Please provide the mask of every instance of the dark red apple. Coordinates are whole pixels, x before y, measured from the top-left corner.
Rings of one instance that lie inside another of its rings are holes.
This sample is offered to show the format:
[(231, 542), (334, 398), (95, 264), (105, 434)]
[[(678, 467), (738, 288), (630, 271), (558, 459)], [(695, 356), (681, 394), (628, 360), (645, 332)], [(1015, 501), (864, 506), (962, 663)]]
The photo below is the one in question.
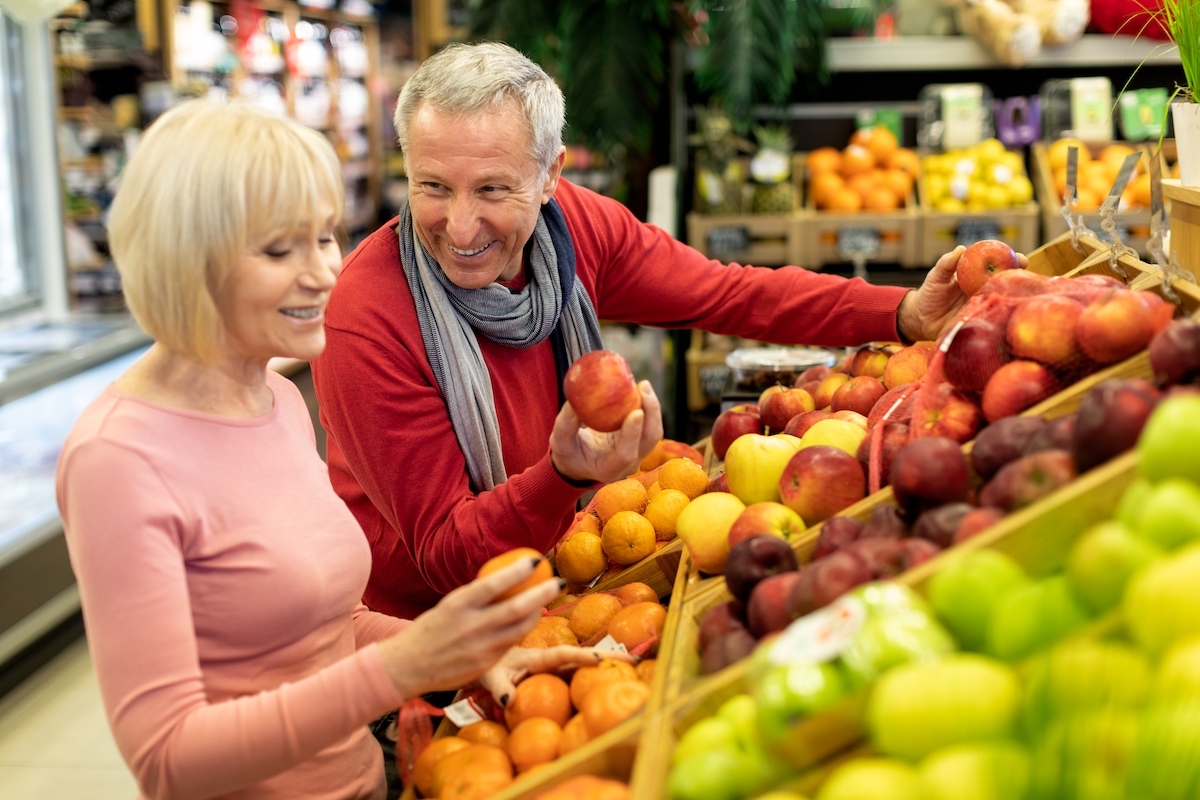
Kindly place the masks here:
[(943, 370), (946, 379), (956, 387), (964, 391), (981, 392), (992, 375), (1008, 361), (1004, 328), (987, 319), (976, 317), (966, 321), (954, 334), (944, 355)]
[(929, 560), (938, 554), (943, 549), (933, 542), (926, 539), (913, 537), (903, 541), (901, 550), (897, 558), (901, 574)]
[(740, 436), (748, 433), (763, 434), (763, 428), (757, 404), (738, 404), (719, 414), (713, 424), (711, 435), (711, 443), (715, 457), (723, 460), (730, 444)]
[(972, 464), (977, 474), (985, 481), (991, 478), (1000, 468), (1023, 455), (1026, 446), (1031, 438), (1049, 424), (1043, 417), (1023, 417), (1011, 416), (998, 420), (982, 430), (975, 441), (970, 455)]
[(764, 579), (777, 574), (797, 571), (798, 564), (795, 553), (785, 540), (771, 536), (757, 536), (742, 541), (730, 549), (724, 573), (728, 589), (735, 598), (744, 602), (749, 600), (752, 590)]
[(1169, 386), (1192, 381), (1200, 376), (1200, 322), (1188, 318), (1173, 321), (1160, 333), (1153, 337), (1149, 347), (1149, 359), (1156, 380), (1165, 385)]
[(786, 387), (777, 384), (765, 390), (760, 396), (758, 404), (760, 420), (764, 428), (771, 433), (778, 433), (784, 430), (789, 420), (798, 415), (814, 410), (814, 402), (812, 396), (804, 390)]
[(994, 373), (984, 390), (981, 403), (984, 415), (990, 423), (1006, 417), (1015, 415), (1051, 396), (1057, 391), (1057, 381), (1052, 373), (1043, 365), (1033, 361), (1020, 360), (1007, 363)]
[(1033, 360), (1049, 366), (1067, 366), (1079, 360), (1080, 352), (1076, 337), (1076, 328), (1084, 309), (1082, 304), (1076, 300), (1058, 295), (1047, 295), (1033, 298), (1020, 304), (1010, 316), (1007, 331), (1007, 340), (1011, 352), (1016, 358)]
[(925, 512), (918, 517), (912, 528), (912, 536), (928, 540), (942, 548), (953, 546), (955, 535), (964, 517), (976, 508), (968, 503), (949, 503)]
[(715, 673), (749, 656), (757, 646), (757, 641), (750, 631), (742, 629), (730, 632), (711, 642), (703, 651), (700, 666), (701, 673), (706, 675)]
[(1050, 450), (1023, 457), (1003, 467), (983, 488), (980, 494), (981, 505), (997, 508), (1010, 512), (1023, 508), (1046, 496), (1074, 479), (1077, 472), (1069, 452)]
[(607, 350), (597, 350), (583, 355), (571, 365), (564, 378), (564, 395), (583, 424), (597, 431), (612, 432), (620, 429), (626, 417), (633, 411), (641, 408), (642, 398), (629, 365), (620, 354)]
[(1088, 392), (1080, 402), (1071, 450), (1078, 472), (1085, 472), (1132, 448), (1136, 443), (1148, 417), (1158, 403), (1160, 393), (1145, 380), (1130, 379), (1104, 381)]
[(906, 384), (889, 390), (875, 403), (867, 417), (868, 429), (883, 421), (892, 422), (908, 422), (911, 416), (915, 393), (919, 391), (919, 387)]
[(1104, 297), (1088, 305), (1079, 316), (1076, 332), (1076, 339), (1082, 352), (1098, 364), (1109, 364), (1124, 360), (1146, 348), (1153, 334), (1149, 308), (1134, 292), (1122, 289), (1109, 291)]
[(906, 538), (910, 535), (908, 526), (901, 514), (900, 509), (893, 505), (883, 504), (874, 509), (861, 531), (858, 538), (862, 539), (877, 538), (895, 540)]
[(901, 448), (893, 460), (889, 480), (897, 501), (909, 519), (916, 519), (921, 513), (944, 503), (965, 501), (970, 487), (968, 465), (958, 442), (944, 437), (920, 437)]
[(737, 600), (722, 603), (709, 609), (702, 618), (699, 625), (699, 637), (698, 651), (702, 653), (711, 642), (726, 634), (739, 629), (746, 630), (744, 618), (745, 607)]
[(1021, 455), (1028, 455), (1047, 450), (1062, 450), (1071, 451), (1078, 417), (1075, 412), (1056, 418), (1034, 433), (1026, 443)]
[(903, 539), (883, 539), (879, 538), (865, 539), (860, 539), (845, 546), (840, 552), (850, 554), (860, 559), (868, 568), (873, 580), (885, 580), (893, 577), (901, 572), (899, 560), (900, 554), (904, 550)]
[(710, 479), (708, 486), (706, 488), (706, 492), (717, 492), (730, 493), (728, 482), (726, 474), (722, 471), (717, 475)]
[(1153, 334), (1157, 334), (1169, 326), (1173, 319), (1176, 311), (1176, 306), (1150, 291), (1136, 291), (1135, 293), (1143, 302), (1147, 309)]
[(872, 376), (856, 376), (837, 389), (831, 400), (831, 408), (834, 413), (846, 410), (852, 411), (865, 416), (870, 413), (876, 402), (885, 394), (886, 390), (881, 382)]
[(777, 574), (766, 578), (758, 583), (751, 592), (747, 610), (747, 617), (751, 633), (760, 638), (771, 633), (783, 630), (794, 619), (789, 610), (789, 596), (800, 575), (799, 571), (790, 571)]
[(967, 296), (973, 296), (985, 285), (992, 276), (999, 272), (1020, 269), (1020, 264), (1012, 248), (1000, 240), (988, 239), (971, 244), (960, 256), (956, 269), (958, 286)]
[(832, 602), (854, 587), (872, 580), (872, 573), (865, 563), (858, 557), (844, 550), (840, 550), (806, 567), (798, 573), (799, 577), (795, 583), (788, 599), (788, 610), (792, 619), (803, 616)]
[(955, 532), (953, 544), (958, 544), (990, 528), (1004, 517), (1004, 513), (1001, 509), (984, 507), (975, 509), (963, 517), (958, 528)]
[[(861, 441), (856, 455), (868, 477), (868, 492), (876, 491), (887, 485), (891, 464), (896, 452), (910, 440), (910, 429), (908, 424), (887, 422), (878, 429), (871, 429), (869, 435)], [(878, 454), (878, 487), (871, 485), (871, 471), (870, 458), (876, 437), (880, 439)]]
[(862, 522), (852, 517), (835, 516), (828, 519), (822, 524), (821, 529), (811, 554), (811, 561), (816, 561), (838, 550), (858, 538), (864, 526)]
[(798, 437), (802, 437), (807, 430), (819, 421), (833, 417), (833, 412), (820, 410), (816, 410), (800, 414), (792, 418), (785, 427), (783, 432)]
[(963, 444), (973, 439), (983, 423), (982, 411), (965, 393), (946, 382), (933, 387), (922, 386), (921, 393), (914, 405), (914, 416), (909, 426), (915, 426), (917, 436), (946, 437)]
[(782, 503), (797, 513), (810, 526), (822, 521), (864, 498), (866, 493), (866, 474), (855, 457), (836, 447), (820, 445), (803, 448), (793, 456), (785, 467), (779, 485)]

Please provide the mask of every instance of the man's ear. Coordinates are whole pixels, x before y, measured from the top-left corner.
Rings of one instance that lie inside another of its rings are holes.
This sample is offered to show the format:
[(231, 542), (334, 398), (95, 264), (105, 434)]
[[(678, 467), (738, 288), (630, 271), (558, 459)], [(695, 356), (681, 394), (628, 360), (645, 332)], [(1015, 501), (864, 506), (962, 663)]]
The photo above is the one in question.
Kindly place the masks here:
[(543, 189), (542, 200), (542, 204), (546, 204), (554, 196), (557, 186), (565, 161), (565, 147), (561, 147), (555, 159), (551, 163), (548, 169)]

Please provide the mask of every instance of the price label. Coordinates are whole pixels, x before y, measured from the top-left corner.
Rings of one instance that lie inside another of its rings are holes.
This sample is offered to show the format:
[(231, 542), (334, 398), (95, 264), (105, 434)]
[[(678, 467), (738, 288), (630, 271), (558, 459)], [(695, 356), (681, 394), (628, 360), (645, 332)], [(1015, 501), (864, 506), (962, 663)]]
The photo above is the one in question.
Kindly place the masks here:
[(837, 249), (840, 255), (845, 258), (852, 259), (856, 256), (870, 258), (875, 256), (879, 251), (881, 240), (879, 231), (872, 228), (847, 227), (839, 229)]
[(1161, 132), (1169, 97), (1166, 88), (1158, 87), (1125, 92), (1120, 96), (1119, 103), (1121, 125), (1125, 139), (1131, 141), (1142, 141), (1159, 138)]
[(715, 257), (732, 253), (743, 253), (749, 248), (750, 234), (746, 227), (738, 226), (723, 226), (712, 228), (708, 233), (707, 238), (708, 252), (710, 256)]
[(444, 708), (446, 717), (454, 724), (461, 729), (469, 725), (486, 719), (487, 717), (469, 696)]
[(942, 119), (944, 130), (941, 144), (944, 151), (968, 147), (978, 143), (984, 138), (983, 89), (982, 84), (956, 84), (943, 87), (941, 93)]
[(1112, 104), (1112, 88), (1111, 81), (1105, 77), (1097, 78), (1077, 78), (1071, 80), (1071, 118), (1073, 135), (1086, 142), (1110, 141), (1113, 137), (1111, 114)]
[(887, 128), (899, 141), (903, 143), (903, 125), (901, 111), (896, 108), (879, 108), (877, 109), (863, 109), (858, 111), (856, 115), (856, 126), (861, 129), (878, 126)]
[(827, 606), (791, 623), (779, 636), (768, 653), (768, 659), (775, 665), (802, 662), (824, 663), (831, 660), (841, 654), (864, 624), (867, 616), (866, 608), (859, 598), (844, 596)]
[[(1114, 223), (1115, 231), (1123, 242), (1128, 241), (1129, 234), (1129, 230), (1127, 225), (1123, 223)], [(1102, 229), (1095, 233), (1097, 239), (1102, 242), (1111, 246), (1114, 244), (1112, 235), (1107, 231)]]
[(998, 239), (1000, 234), (1000, 226), (998, 221), (993, 219), (974, 219), (972, 220), (962, 220), (959, 224), (957, 231), (957, 245), (969, 246), (978, 242), (989, 239)]

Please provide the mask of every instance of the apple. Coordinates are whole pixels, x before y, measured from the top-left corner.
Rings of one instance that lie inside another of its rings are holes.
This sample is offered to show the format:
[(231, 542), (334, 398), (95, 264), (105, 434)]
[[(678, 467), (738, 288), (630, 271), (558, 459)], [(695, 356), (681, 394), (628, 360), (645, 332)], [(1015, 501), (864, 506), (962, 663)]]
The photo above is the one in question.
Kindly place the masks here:
[(868, 429), (867, 417), (857, 412), (848, 409), (844, 409), (839, 411), (835, 411), (832, 418), (849, 422), (862, 428), (864, 431)]
[(783, 432), (789, 420), (797, 415), (811, 411), (815, 408), (812, 396), (805, 390), (785, 387), (777, 384), (765, 390), (760, 396), (758, 404), (760, 421), (765, 429), (770, 432)]
[(798, 388), (802, 388), (804, 384), (812, 382), (819, 382), (834, 374), (834, 370), (830, 366), (824, 365), (818, 365), (806, 369), (797, 376), (794, 385)]
[(918, 774), (913, 767), (900, 760), (877, 758), (858, 758), (844, 763), (836, 768), (822, 787), (816, 800), (919, 800), (924, 797)]
[(891, 422), (907, 423), (911, 417), (913, 404), (918, 388), (910, 385), (902, 385), (888, 391), (875, 403), (867, 417), (867, 424), (868, 430), (883, 421)]
[(1061, 450), (1047, 450), (1023, 457), (1004, 466), (983, 488), (980, 494), (980, 504), (1010, 512), (1023, 508), (1050, 494), (1073, 480), (1076, 474), (1074, 464), (1069, 453)]
[(1058, 575), (1015, 588), (996, 603), (991, 615), (988, 634), (987, 651), (999, 658), (1010, 661), (1022, 658), (1049, 644), (1054, 643), (1089, 620), (1088, 612), (1073, 592), (1064, 575)]
[(904, 540), (884, 538), (861, 538), (844, 546), (839, 552), (855, 556), (868, 568), (872, 580), (887, 580), (901, 573), (901, 555), (905, 548)]
[(1098, 711), (1105, 713), (1140, 710), (1151, 691), (1153, 670), (1146, 656), (1128, 645), (1085, 638), (1079, 638), (1058, 643), (1047, 652), (1034, 657), (1026, 672), (1027, 682), (1023, 713), (1025, 728), (1036, 735), (1043, 733), (1056, 719)]
[(920, 765), (920, 778), (924, 800), (1021, 800), (1025, 798), (1030, 784), (1031, 763), (1029, 752), (1016, 742), (1002, 740), (991, 742), (972, 742), (941, 749), (928, 756)]
[(913, 345), (904, 348), (889, 357), (883, 373), (881, 381), (885, 388), (891, 390), (907, 384), (914, 383), (921, 380), (926, 373), (931, 355), (931, 350)]
[(788, 599), (793, 588), (799, 579), (801, 573), (794, 570), (783, 572), (764, 578), (755, 585), (750, 593), (747, 608), (747, 617), (750, 631), (758, 638), (783, 630), (794, 618), (788, 611)]
[(726, 633), (708, 644), (701, 656), (700, 672), (705, 675), (717, 672), (749, 656), (754, 650), (757, 645), (757, 639), (749, 630), (743, 628)]
[(978, 650), (985, 647), (992, 613), (997, 603), (1017, 588), (1028, 585), (1030, 581), (1023, 568), (1012, 558), (996, 550), (980, 549), (952, 560), (941, 570), (931, 577), (928, 586), (928, 598), (937, 615), (964, 648)]
[(1180, 396), (1163, 400), (1151, 415), (1144, 428), (1137, 447), (1141, 454), (1140, 473), (1154, 483), (1169, 477), (1181, 477), (1200, 484), (1200, 396)]
[(1178, 702), (1182, 700), (1192, 701), (1200, 696), (1200, 640), (1193, 639), (1172, 646), (1163, 656), (1152, 690), (1152, 703), (1165, 705)]
[(912, 536), (928, 540), (943, 548), (952, 546), (955, 542), (955, 535), (964, 517), (976, 508), (968, 503), (949, 503), (925, 512), (918, 517), (912, 528)]
[(711, 478), (705, 492), (708, 493), (716, 492), (725, 493), (730, 493), (726, 475), (723, 471)]
[(1149, 356), (1151, 367), (1157, 381), (1168, 386), (1191, 381), (1200, 375), (1200, 322), (1188, 318), (1172, 321), (1166, 328), (1152, 338), (1149, 347)]
[(1000, 468), (1023, 455), (1026, 446), (1031, 438), (1048, 424), (1043, 417), (1018, 417), (1012, 416), (998, 420), (981, 431), (975, 441), (970, 455), (972, 464), (977, 474), (985, 481), (989, 480)]
[(892, 463), (889, 479), (897, 500), (909, 519), (915, 519), (923, 512), (944, 503), (965, 501), (970, 487), (968, 468), (959, 443), (945, 437), (921, 437), (902, 447), (897, 453)]
[(725, 458), (725, 470), (731, 493), (747, 504), (769, 501), (779, 502), (779, 480), (787, 463), (797, 450), (791, 442), (780, 438), (755, 434), (747, 434), (738, 438), (730, 445)]
[(899, 568), (901, 574), (931, 559), (940, 553), (943, 548), (929, 540), (915, 537), (911, 537), (902, 541), (902, 547), (897, 557)]
[(1142, 539), (1164, 549), (1173, 550), (1200, 539), (1200, 488), (1190, 481), (1179, 478), (1166, 478), (1154, 485), (1145, 498), (1136, 530)]
[(821, 383), (820, 381), (809, 381), (802, 384), (798, 384), (794, 387), (808, 392), (811, 396), (815, 398)]
[(984, 415), (989, 422), (1015, 415), (1051, 396), (1057, 391), (1057, 381), (1051, 372), (1043, 365), (1033, 361), (1020, 360), (1008, 363), (999, 368), (988, 381), (983, 393), (981, 404)]
[(1119, 501), (1113, 516), (1130, 530), (1135, 532), (1140, 530), (1142, 514), (1145, 504), (1153, 490), (1153, 485), (1145, 477), (1138, 477), (1126, 488)]
[(787, 572), (795, 572), (798, 568), (796, 554), (784, 540), (773, 536), (756, 536), (740, 542), (731, 548), (725, 567), (725, 578), (728, 589), (735, 598), (744, 602), (749, 601), (753, 589), (765, 578)]
[(981, 410), (967, 395), (947, 382), (930, 389), (922, 388), (921, 395), (914, 405), (914, 417), (910, 425), (915, 427), (917, 436), (946, 437), (963, 444), (973, 439), (983, 423)]
[(1002, 272), (995, 275), (985, 283), (984, 287), (978, 292), (979, 296), (985, 298), (991, 295), (1006, 297), (1030, 297), (1046, 293), (1048, 280), (1046, 276), (1023, 269)]
[(907, 538), (910, 534), (908, 526), (901, 514), (900, 509), (893, 505), (883, 504), (873, 509), (871, 514), (861, 531), (858, 538), (866, 539), (870, 538), (891, 539), (896, 540)]
[(850, 380), (851, 376), (847, 373), (837, 372), (822, 380), (818, 387), (816, 394), (813, 397), (815, 408), (819, 410), (829, 408), (834, 394), (840, 386)]
[(972, 244), (960, 256), (955, 270), (959, 288), (968, 296), (973, 296), (985, 285), (992, 276), (999, 272), (1020, 269), (1020, 264), (1012, 248), (1001, 240), (987, 239)]
[(849, 689), (845, 677), (835, 664), (830, 662), (816, 663), (809, 661), (798, 661), (770, 667), (755, 684), (753, 692), (758, 711), (758, 726), (765, 744), (769, 746), (781, 739), (801, 720), (830, 706), (847, 694)]
[(1080, 352), (1076, 339), (1076, 328), (1083, 311), (1083, 305), (1074, 299), (1057, 295), (1048, 295), (1033, 298), (1019, 305), (1013, 312), (1009, 320), (1007, 331), (1007, 341), (1011, 351), (1016, 358), (1033, 360), (1049, 366), (1067, 366), (1079, 360)]
[[(910, 439), (910, 429), (907, 423), (884, 423), (879, 432), (874, 431), (863, 439), (856, 454), (868, 477), (868, 491), (875, 491), (887, 485), (891, 464), (895, 455)], [(880, 440), (876, 475), (872, 475), (870, 458), (872, 445), (877, 436)], [(873, 482), (878, 481), (878, 486)]]
[(1072, 589), (1094, 614), (1104, 613), (1119, 603), (1130, 578), (1144, 567), (1163, 556), (1162, 549), (1147, 539), (1138, 537), (1118, 521), (1110, 520), (1093, 525), (1073, 545), (1066, 562), (1065, 573)]
[(724, 459), (730, 444), (740, 436), (748, 433), (763, 434), (763, 427), (757, 405), (751, 404), (738, 404), (719, 414), (713, 424), (711, 435), (711, 443), (714, 455), (719, 459)]
[(641, 408), (642, 398), (629, 365), (620, 354), (606, 349), (585, 353), (571, 365), (564, 378), (563, 388), (565, 397), (583, 424), (592, 429), (603, 432), (613, 432), (620, 429), (626, 417), (633, 411)]
[(745, 509), (745, 504), (734, 495), (717, 492), (710, 492), (697, 497), (687, 504), (679, 514), (676, 521), (676, 533), (688, 549), (689, 556), (698, 569), (709, 574), (718, 574), (723, 571), (728, 552), (728, 535), (734, 521)]
[(869, 377), (878, 379), (882, 377), (889, 359), (889, 354), (880, 350), (868, 347), (858, 350), (854, 355), (850, 370), (851, 377)]
[(1136, 643), (1157, 659), (1169, 646), (1189, 639), (1195, 639), (1200, 632), (1200, 582), (1195, 578), (1200, 572), (1200, 548), (1191, 546), (1149, 565), (1133, 576), (1126, 587), (1122, 604), (1127, 629)]
[(854, 587), (872, 580), (873, 576), (869, 567), (861, 558), (843, 549), (808, 565), (800, 571), (787, 600), (787, 608), (792, 620), (827, 605)]
[(868, 376), (860, 376), (852, 378), (837, 389), (831, 399), (830, 406), (834, 413), (846, 410), (853, 411), (865, 417), (886, 390), (883, 385), (878, 379)]
[(801, 448), (825, 445), (836, 447), (846, 452), (852, 456), (856, 455), (858, 447), (867, 434), (865, 429), (854, 423), (838, 419), (832, 418), (816, 422), (801, 438)]
[(1138, 379), (1104, 381), (1087, 393), (1080, 402), (1077, 421), (1070, 449), (1080, 472), (1089, 470), (1134, 447), (1159, 399), (1159, 392), (1148, 382)]
[(700, 620), (698, 635), (698, 651), (703, 652), (711, 642), (728, 633), (741, 629), (746, 629), (744, 618), (744, 605), (736, 600), (722, 603), (709, 609)]
[(1078, 418), (1077, 413), (1071, 413), (1054, 419), (1032, 435), (1025, 444), (1022, 454), (1028, 455), (1047, 450), (1063, 450), (1070, 451), (1073, 446), (1074, 436)]
[(863, 528), (863, 523), (853, 517), (835, 516), (828, 519), (821, 525), (821, 529), (811, 554), (811, 560), (816, 561), (838, 550), (858, 538)]
[(1167, 328), (1173, 322), (1176, 307), (1153, 292), (1144, 290), (1133, 292), (1146, 307), (1150, 322), (1152, 335), (1156, 335)]
[(1098, 364), (1109, 364), (1124, 360), (1146, 348), (1153, 334), (1150, 312), (1145, 303), (1135, 293), (1125, 290), (1112, 290), (1104, 297), (1088, 305), (1079, 316), (1076, 331), (1076, 339), (1082, 352)]
[(800, 414), (790, 420), (784, 430), (785, 433), (802, 438), (805, 433), (814, 425), (821, 420), (833, 418), (833, 413), (829, 411), (815, 410), (806, 413)]
[(943, 372), (946, 380), (959, 389), (972, 392), (982, 392), (993, 374), (1008, 361), (1005, 328), (986, 318), (975, 317), (966, 321), (952, 336), (946, 349), (943, 362)]
[(954, 535), (953, 544), (958, 544), (986, 530), (1004, 518), (1004, 512), (1000, 509), (983, 507), (974, 509), (963, 517)]
[(677, 764), (694, 756), (723, 749), (735, 749), (740, 747), (733, 725), (728, 721), (716, 715), (699, 721), (687, 729), (680, 738), (671, 754), (671, 764)]
[(749, 505), (738, 517), (730, 528), (728, 538), (730, 550), (739, 543), (755, 536), (772, 536), (786, 541), (805, 530), (808, 526), (796, 512), (781, 503), (767, 501)]
[(856, 457), (836, 447), (817, 445), (803, 448), (792, 457), (782, 473), (779, 489), (782, 502), (810, 525), (820, 522), (864, 498), (866, 494), (866, 476)]

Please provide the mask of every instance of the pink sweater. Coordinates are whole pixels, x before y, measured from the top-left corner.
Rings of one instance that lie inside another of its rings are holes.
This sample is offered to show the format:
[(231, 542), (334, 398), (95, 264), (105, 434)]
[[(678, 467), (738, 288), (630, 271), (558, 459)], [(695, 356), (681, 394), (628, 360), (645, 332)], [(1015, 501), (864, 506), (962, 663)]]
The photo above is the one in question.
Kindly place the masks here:
[(370, 550), (354, 518), (334, 492), (314, 447), (312, 426), (300, 394), (289, 381), (270, 372), (267, 383), (276, 397), (272, 412), (256, 419), (238, 420), (158, 406), (109, 387), (79, 418), (63, 449), (58, 466), (58, 501), (80, 590), (90, 648), (110, 724), (120, 750), (147, 798), (383, 798), (385, 793), (380, 749), (364, 726), (402, 702), (373, 643), (401, 630), (406, 622), (370, 612), (359, 603), (370, 571)]

